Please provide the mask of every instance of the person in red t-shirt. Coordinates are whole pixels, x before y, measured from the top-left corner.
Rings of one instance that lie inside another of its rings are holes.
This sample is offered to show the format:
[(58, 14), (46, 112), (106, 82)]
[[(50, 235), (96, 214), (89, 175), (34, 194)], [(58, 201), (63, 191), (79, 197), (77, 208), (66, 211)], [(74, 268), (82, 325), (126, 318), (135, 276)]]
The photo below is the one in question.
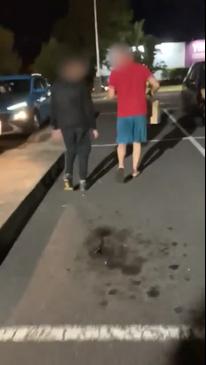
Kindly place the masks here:
[(124, 175), (126, 148), (128, 144), (133, 144), (133, 171), (132, 176), (137, 177), (140, 173), (138, 169), (139, 167), (141, 155), (141, 144), (147, 142), (147, 104), (146, 91), (147, 83), (149, 83), (154, 93), (160, 87), (158, 82), (147, 67), (141, 64), (134, 62), (132, 53), (130, 47), (126, 45), (116, 45), (111, 50), (111, 62), (114, 67), (109, 80), (109, 97), (114, 98), (117, 94), (118, 106), (117, 139), (118, 147), (118, 153), (119, 167), (117, 173), (117, 179), (120, 183), (124, 181)]

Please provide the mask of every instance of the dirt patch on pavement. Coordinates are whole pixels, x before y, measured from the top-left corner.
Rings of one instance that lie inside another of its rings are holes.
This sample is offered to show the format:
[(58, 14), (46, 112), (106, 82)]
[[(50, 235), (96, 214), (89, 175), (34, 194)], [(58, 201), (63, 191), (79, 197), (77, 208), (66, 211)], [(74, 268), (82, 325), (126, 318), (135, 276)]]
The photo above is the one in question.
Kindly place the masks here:
[(147, 261), (146, 258), (139, 255), (137, 250), (137, 246), (138, 242), (133, 235), (133, 232), (127, 229), (118, 230), (108, 226), (102, 226), (92, 230), (85, 242), (85, 245), (91, 260), (98, 262), (100, 266), (104, 266), (110, 270), (119, 270), (125, 275), (130, 276), (134, 276), (139, 275), (142, 271), (144, 263)]

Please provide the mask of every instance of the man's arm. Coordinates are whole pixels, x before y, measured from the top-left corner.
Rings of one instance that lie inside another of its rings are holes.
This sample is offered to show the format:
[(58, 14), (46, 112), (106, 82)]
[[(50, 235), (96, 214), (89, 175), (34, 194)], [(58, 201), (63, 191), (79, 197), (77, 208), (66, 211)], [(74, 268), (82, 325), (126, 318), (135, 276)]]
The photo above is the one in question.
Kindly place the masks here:
[(98, 139), (99, 135), (99, 133), (97, 129), (96, 115), (95, 111), (94, 106), (91, 95), (87, 86), (85, 84), (84, 91), (84, 105), (86, 114), (89, 121), (89, 125), (91, 130), (92, 130), (93, 137), (94, 139)]
[(58, 124), (57, 115), (56, 96), (56, 87), (55, 84), (52, 88), (51, 93), (51, 124), (54, 130), (55, 130), (59, 129)]
[(159, 90), (160, 86), (160, 84), (158, 80), (152, 75), (151, 75), (148, 80), (149, 86), (151, 87), (152, 93), (153, 94), (154, 94)]
[(87, 86), (88, 85), (84, 85), (84, 107), (87, 118), (87, 119), (89, 122), (90, 127), (92, 130), (96, 130), (97, 129), (96, 118), (94, 106), (91, 95)]
[(115, 88), (111, 86), (109, 86), (108, 94), (108, 98), (111, 100), (115, 98), (116, 95)]
[(56, 95), (56, 88), (57, 87), (53, 86), (51, 96), (51, 117), (52, 135), (52, 139), (54, 142), (58, 142), (62, 140), (62, 134), (58, 124), (57, 115)]
[(108, 98), (111, 100), (115, 98), (116, 96), (116, 84), (117, 86), (116, 77), (116, 72), (114, 71), (112, 71), (109, 79), (109, 83)]

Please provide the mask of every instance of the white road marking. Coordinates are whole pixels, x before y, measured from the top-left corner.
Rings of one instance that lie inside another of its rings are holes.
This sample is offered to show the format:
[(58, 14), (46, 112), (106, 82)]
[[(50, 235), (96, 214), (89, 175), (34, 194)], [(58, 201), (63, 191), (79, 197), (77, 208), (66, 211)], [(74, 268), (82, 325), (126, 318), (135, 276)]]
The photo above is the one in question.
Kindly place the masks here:
[[(162, 142), (162, 143), (166, 142), (177, 141), (190, 141), (191, 137), (192, 136), (187, 136), (189, 137), (176, 138), (154, 139), (148, 140), (148, 143), (157, 143)], [(93, 144), (92, 147), (95, 148), (104, 148), (115, 147), (118, 145), (114, 143), (111, 144)], [(205, 136), (195, 136), (197, 137), (192, 137), (196, 140), (205, 140)]]
[(93, 144), (92, 147), (95, 148), (106, 148), (109, 147), (107, 148), (111, 147), (115, 147), (118, 145), (114, 143), (112, 144)]
[[(151, 143), (162, 142), (178, 141), (190, 141), (191, 137), (190, 134), (188, 137), (176, 138), (171, 138), (155, 139), (154, 139), (147, 141)], [(197, 140), (205, 140), (205, 136), (194, 136), (193, 138)]]
[(193, 145), (201, 154), (205, 159), (205, 150), (201, 145), (201, 144), (197, 142), (197, 140), (186, 131), (185, 128), (182, 127), (174, 116), (166, 109), (163, 110), (165, 113), (170, 119), (181, 131), (184, 135), (188, 137), (188, 139)]
[(121, 326), (104, 325), (98, 326), (72, 326), (68, 325), (64, 326), (50, 326), (44, 325), (42, 326), (30, 326), (8, 327), (0, 327), (0, 343), (4, 343), (8, 342), (13, 343), (25, 343), (29, 342), (38, 343), (59, 342), (63, 343), (70, 342), (110, 342), (114, 341), (123, 342), (160, 342), (173, 341), (188, 340), (192, 338), (199, 339), (204, 339), (204, 331), (198, 328), (194, 329), (186, 326), (182, 326), (178, 327), (174, 326), (143, 326), (139, 325)]
[(205, 140), (205, 136), (195, 136), (193, 137), (197, 140)]

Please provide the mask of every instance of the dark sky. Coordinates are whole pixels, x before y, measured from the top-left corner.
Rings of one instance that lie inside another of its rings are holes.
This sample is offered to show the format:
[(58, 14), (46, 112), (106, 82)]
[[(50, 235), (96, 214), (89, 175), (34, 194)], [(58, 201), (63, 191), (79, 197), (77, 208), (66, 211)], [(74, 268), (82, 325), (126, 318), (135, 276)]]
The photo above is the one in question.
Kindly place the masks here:
[(147, 31), (152, 34), (154, 34), (163, 39), (171, 40), (188, 41), (195, 38), (200, 38), (204, 36), (204, 14), (205, 0), (135, 0), (131, 0), (135, 15), (137, 19), (145, 18), (146, 20), (145, 26)]
[[(65, 14), (67, 8), (68, 0), (2, 0), (0, 10), (0, 24), (12, 28), (15, 32), (17, 40), (17, 46), (26, 61), (30, 61), (38, 51), (41, 45), (41, 42), (48, 39), (50, 33), (55, 20)], [(166, 40), (189, 40), (195, 38), (201, 38), (204, 34), (204, 0), (130, 0), (135, 13), (135, 18), (138, 19), (146, 18), (146, 31)], [(84, 5), (87, 0), (82, 0)]]
[(15, 32), (17, 45), (18, 49), (23, 56), (26, 62), (30, 62), (40, 49), (42, 42), (47, 40), (52, 29), (53, 24), (58, 17), (62, 17), (67, 12), (68, 0), (1, 0), (0, 13), (0, 24), (11, 28)]

